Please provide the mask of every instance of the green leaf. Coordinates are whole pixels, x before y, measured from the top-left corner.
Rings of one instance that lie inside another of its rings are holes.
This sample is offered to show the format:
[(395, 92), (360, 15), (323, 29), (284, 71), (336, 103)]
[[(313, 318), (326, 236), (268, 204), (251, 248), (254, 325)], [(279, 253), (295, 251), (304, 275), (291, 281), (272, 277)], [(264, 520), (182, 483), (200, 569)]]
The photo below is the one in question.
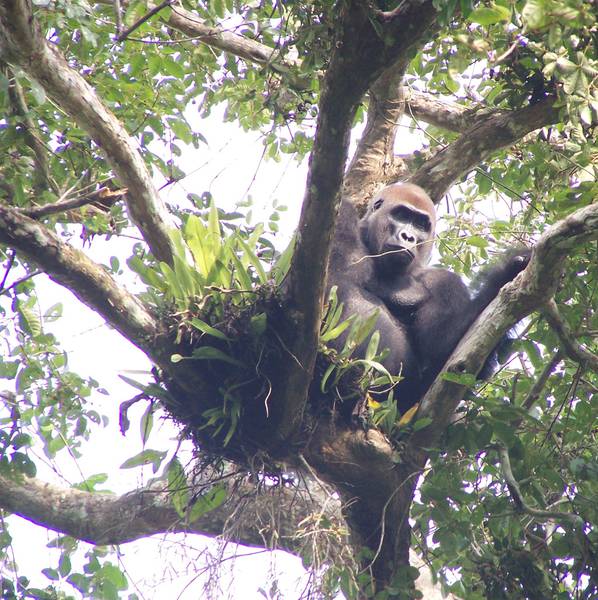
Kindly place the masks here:
[(377, 353), (380, 340), (380, 332), (377, 330), (372, 333), (366, 350), (365, 357), (366, 361), (372, 361)]
[(242, 368), (245, 366), (242, 362), (226, 354), (222, 351), (216, 348), (209, 346), (204, 346), (197, 348), (193, 351), (192, 356), (194, 359), (205, 360), (216, 360), (223, 361)]
[(225, 15), (225, 10), (224, 1), (222, 0), (211, 0), (210, 3), (212, 11), (216, 14), (216, 16), (222, 19)]
[(96, 576), (98, 579), (102, 579), (109, 582), (118, 590), (124, 590), (128, 588), (128, 583), (126, 577), (119, 568), (111, 564), (103, 564)]
[(61, 578), (57, 570), (52, 568), (45, 568), (40, 571), (47, 577), (47, 578), (53, 581), (57, 581)]
[(533, 30), (541, 29), (547, 26), (548, 22), (548, 13), (547, 8), (548, 0), (528, 0), (525, 4), (521, 12), (522, 19), (528, 29)]
[(46, 310), (43, 316), (44, 321), (51, 322), (55, 321), (62, 316), (63, 311), (63, 307), (62, 303), (56, 303)]
[(234, 252), (231, 252), (230, 257), (234, 267), (234, 275), (240, 285), (241, 289), (247, 290), (251, 290), (253, 287), (252, 281), (250, 276), (246, 269)]
[(466, 241), (468, 245), (484, 249), (488, 247), (488, 240), (480, 236), (474, 235), (466, 237)]
[(151, 464), (153, 465), (153, 471), (155, 474), (158, 470), (160, 465), (166, 456), (168, 452), (149, 449), (144, 449), (144, 450), (122, 463), (120, 467), (122, 469), (128, 469)]
[(211, 267), (214, 260), (214, 254), (207, 243), (208, 230), (197, 216), (191, 214), (187, 220), (183, 229), (186, 240), (197, 267), (202, 275), (206, 277)]
[(60, 557), (59, 562), (58, 571), (61, 577), (66, 577), (70, 573), (71, 569), (71, 563), (69, 555), (66, 553), (62, 553)]
[(83, 594), (87, 594), (89, 590), (90, 586), (90, 578), (80, 573), (73, 573), (67, 578), (67, 582)]
[(470, 373), (465, 373), (461, 374), (446, 372), (442, 374), (442, 378), (447, 381), (452, 382), (469, 387), (474, 387), (476, 383), (476, 376)]
[(232, 341), (225, 334), (211, 326), (205, 322), (198, 318), (193, 318), (190, 323), (197, 329), (201, 331), (205, 334), (210, 335), (219, 339), (226, 341)]
[(148, 386), (147, 384), (142, 383), (122, 374), (119, 374), (119, 377), (126, 383), (135, 388), (145, 392)]
[(208, 234), (210, 242), (216, 250), (220, 247), (221, 237), (221, 231), (218, 212), (217, 206), (212, 198), (208, 215)]
[(140, 431), (142, 443), (144, 445), (146, 444), (153, 427), (153, 423), (154, 405), (150, 402), (140, 420)]
[(30, 80), (31, 92), (32, 95), (38, 105), (44, 104), (46, 100), (46, 93), (44, 89), (38, 82), (34, 80)]
[(188, 522), (192, 523), (206, 513), (215, 509), (222, 505), (227, 500), (227, 489), (223, 484), (215, 486), (206, 493), (201, 496), (194, 502), (189, 511), (188, 518)]
[(179, 460), (175, 458), (169, 462), (167, 473), (168, 487), (169, 494), (175, 509), (178, 515), (183, 518), (189, 504), (189, 488), (184, 470)]
[(271, 276), (273, 276), (274, 280), (277, 285), (280, 285), (286, 276), (290, 267), (291, 262), (294, 251), (296, 239), (296, 236), (293, 237), (288, 245), (278, 258), (271, 271)]
[(19, 302), (18, 306), (20, 326), (27, 333), (34, 337), (40, 335), (42, 331), (41, 322), (37, 315), (32, 308)]
[(321, 341), (324, 343), (337, 339), (350, 325), (352, 325), (356, 318), (356, 315), (352, 315), (352, 316), (345, 320), (337, 326), (320, 337)]
[(432, 418), (428, 417), (418, 419), (412, 426), (414, 432), (418, 431), (425, 428), (426, 427), (432, 423)]
[(250, 263), (255, 269), (258, 276), (258, 279), (261, 284), (267, 283), (268, 278), (261, 262), (257, 256), (254, 251), (252, 251), (248, 245), (243, 239), (239, 238), (238, 240), (240, 244), (244, 251), (244, 255)]
[(264, 334), (267, 328), (268, 319), (266, 313), (259, 313), (252, 316), (250, 320), (250, 329), (252, 333), (256, 338)]
[(503, 21), (509, 21), (512, 13), (508, 7), (493, 4), (490, 6), (485, 6), (477, 8), (470, 13), (467, 19), (468, 21), (482, 25), (487, 26)]
[(326, 393), (327, 390), (326, 385), (329, 378), (334, 371), (337, 367), (338, 366), (334, 364), (330, 364), (327, 368), (322, 378), (320, 386), (320, 391), (321, 389), (322, 393)]
[(108, 480), (108, 475), (105, 473), (98, 473), (86, 478), (81, 482), (74, 485), (71, 487), (84, 491), (95, 491), (96, 486), (100, 485), (104, 483)]

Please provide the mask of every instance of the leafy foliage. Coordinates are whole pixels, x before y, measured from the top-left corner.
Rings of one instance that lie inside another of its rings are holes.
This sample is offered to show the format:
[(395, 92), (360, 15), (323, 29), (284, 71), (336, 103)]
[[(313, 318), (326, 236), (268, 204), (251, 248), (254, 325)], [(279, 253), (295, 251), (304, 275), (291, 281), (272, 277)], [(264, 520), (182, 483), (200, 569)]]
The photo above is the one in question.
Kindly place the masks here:
[[(589, 366), (564, 355), (560, 340), (540, 313), (518, 327), (513, 356), (491, 383), (475, 386), (441, 444), (434, 450), (412, 510), (415, 543), (445, 589), (465, 599), (594, 598), (598, 595), (596, 549), (598, 376)], [(134, 138), (148, 166), (166, 186), (185, 181), (191, 172), (184, 159), (189, 153), (210, 150), (199, 117), (210, 117), (224, 103), (225, 119), (260, 134), (264, 157), (276, 161), (286, 154), (300, 161), (311, 149), (322, 79), (333, 49), (340, 4), (328, 0), (245, 3), (217, 0), (164, 7), (125, 36), (121, 34), (148, 13), (147, 2), (98, 3), (34, 1), (34, 14), (48, 38), (85, 77)], [(511, 148), (496, 152), (452, 192), (443, 215), (438, 261), (469, 278), (501, 248), (517, 243), (533, 243), (539, 234), (577, 208), (596, 201), (596, 124), (598, 113), (595, 6), (582, 0), (497, 0), (482, 2), (435, 0), (441, 28), (427, 46), (410, 60), (405, 83), (436, 95), (450, 95), (476, 118), (490, 111), (518, 109), (555, 94), (560, 122)], [(239, 373), (256, 370), (270, 323), (259, 302), (284, 282), (294, 245), (278, 253), (268, 233), (289, 225), (281, 217), (283, 207), (274, 207), (267, 224), (239, 226), (242, 214), (224, 211), (208, 192), (191, 194), (170, 206), (182, 227), (173, 233), (175, 264), (158, 263), (139, 242), (130, 256), (117, 244), (108, 268), (117, 278), (146, 284), (139, 297), (170, 325), (184, 349), (172, 361), (190, 361), (219, 375), (216, 404), (201, 414), (202, 426), (225, 445), (233, 443), (242, 408)], [(0, 276), (0, 474), (19, 480), (68, 457), (78, 459), (88, 440), (109, 422), (99, 399), (108, 394), (95, 379), (74, 372), (54, 324), (63, 318), (60, 304), (41, 311), (37, 266), (3, 246), (0, 250), (4, 271)], [(0, 203), (18, 208), (38, 207), (120, 187), (101, 149), (48, 98), (42, 86), (13, 65), (0, 64)], [(49, 541), (57, 559), (31, 581), (14, 563), (9, 522), (0, 512), (0, 597), (5, 598), (136, 598), (121, 566), (110, 548), (81, 549), (77, 541), (63, 535)], [(321, 391), (335, 395), (349, 379), (364, 399), (373, 387), (391, 387), (400, 375), (386, 373), (374, 323), (345, 317), (333, 293), (320, 335), (326, 362), (319, 380)], [(227, 491), (218, 484), (191, 498), (180, 459), (164, 449), (148, 446), (158, 413), (156, 399), (166, 406), (172, 399), (158, 383), (140, 384), (129, 379), (147, 404), (138, 420), (142, 449), (124, 461), (121, 468), (138, 470), (145, 465), (168, 482), (177, 515), (189, 522), (223, 505)], [(562, 316), (588, 351), (598, 354), (596, 243), (574, 248), (555, 297)], [(57, 234), (73, 242), (113, 241), (131, 234), (130, 220), (121, 202), (98, 202), (73, 211), (51, 213), (43, 222)], [(270, 58), (254, 64), (175, 30), (170, 19), (182, 10), (274, 50)], [(371, 423), (397, 441), (428, 423), (397, 415), (391, 394), (385, 403), (370, 402)], [(330, 598), (341, 589), (347, 598), (376, 593), (349, 564), (328, 569), (322, 589)], [(408, 117), (408, 126), (421, 132), (424, 152), (414, 162), (450, 144), (458, 134)], [(108, 474), (95, 472), (73, 483), (74, 488), (100, 494)], [(344, 535), (320, 518), (316, 525), (338, 546)], [(344, 349), (337, 353), (325, 349), (325, 343), (345, 335)], [(354, 348), (369, 338), (366, 359), (354, 360)], [(373, 596), (378, 599), (402, 593), (398, 584)], [(375, 2), (381, 11), (400, 9), (402, 2)], [(121, 411), (121, 429), (128, 430), (126, 401)], [(241, 353), (236, 342), (241, 334), (247, 343)], [(520, 492), (509, 481), (509, 468)]]

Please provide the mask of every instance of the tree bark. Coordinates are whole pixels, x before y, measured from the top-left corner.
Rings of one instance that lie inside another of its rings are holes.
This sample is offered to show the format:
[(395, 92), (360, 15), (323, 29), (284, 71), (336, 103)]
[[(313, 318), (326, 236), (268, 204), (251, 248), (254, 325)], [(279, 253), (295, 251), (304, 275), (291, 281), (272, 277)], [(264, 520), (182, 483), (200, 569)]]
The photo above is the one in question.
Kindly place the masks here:
[(410, 182), (418, 185), (425, 189), (434, 202), (438, 203), (453, 183), (486, 159), (497, 150), (511, 145), (533, 131), (556, 121), (559, 111), (554, 107), (555, 97), (547, 97), (539, 102), (515, 111), (503, 111), (490, 113), (485, 119), (481, 117), (453, 143), (438, 152), (435, 156), (428, 160), (414, 173), (408, 178)]

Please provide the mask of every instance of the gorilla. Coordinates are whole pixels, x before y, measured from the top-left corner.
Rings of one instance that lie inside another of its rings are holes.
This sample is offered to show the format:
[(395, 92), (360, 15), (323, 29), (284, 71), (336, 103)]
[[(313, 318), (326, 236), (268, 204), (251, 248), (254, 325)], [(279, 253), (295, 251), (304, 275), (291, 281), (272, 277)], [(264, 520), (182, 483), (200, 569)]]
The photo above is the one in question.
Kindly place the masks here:
[[(356, 209), (346, 201), (341, 206), (329, 266), (329, 287), (336, 286), (338, 298), (344, 305), (344, 316), (355, 314), (366, 317), (379, 310), (376, 326), (380, 334), (380, 348), (390, 350), (383, 364), (393, 374), (399, 374), (403, 377), (393, 393), (402, 413), (419, 402), (464, 334), (483, 310), (496, 296), (502, 286), (513, 279), (529, 263), (530, 251), (525, 248), (506, 254), (501, 261), (484, 272), (475, 295), (471, 294), (459, 276), (447, 269), (427, 267), (433, 247), (436, 217), (434, 204), (423, 189), (413, 184), (397, 183), (385, 188), (373, 198), (363, 218), (359, 220)], [(367, 340), (356, 352), (357, 356), (364, 357)], [(344, 342), (342, 336), (333, 343), (339, 350)]]

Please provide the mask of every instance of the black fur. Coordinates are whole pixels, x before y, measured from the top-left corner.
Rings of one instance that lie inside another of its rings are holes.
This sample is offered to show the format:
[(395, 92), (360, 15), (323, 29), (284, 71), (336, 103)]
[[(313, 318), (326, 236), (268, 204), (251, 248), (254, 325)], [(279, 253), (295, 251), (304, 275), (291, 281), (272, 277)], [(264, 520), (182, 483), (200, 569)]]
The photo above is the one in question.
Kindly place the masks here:
[[(384, 363), (391, 373), (401, 373), (404, 378), (394, 391), (401, 413), (417, 403), (427, 390), (462, 337), (480, 313), (496, 296), (502, 286), (513, 279), (529, 262), (530, 251), (524, 249), (509, 253), (498, 263), (487, 270), (479, 280), (477, 292), (473, 296), (458, 275), (445, 269), (426, 267), (434, 232), (435, 215), (433, 206), (423, 191), (414, 185), (398, 184), (384, 189), (372, 202), (364, 218), (359, 220), (355, 209), (346, 201), (341, 206), (329, 268), (329, 287), (336, 286), (339, 299), (345, 306), (345, 316), (356, 313), (364, 317), (369, 316), (375, 308), (379, 310), (377, 325), (381, 339), (379, 349), (388, 348), (390, 352)], [(490, 359), (485, 366), (486, 376), (491, 367)], [(343, 343), (342, 337), (334, 342), (339, 348)], [(365, 351), (366, 341), (357, 353)]]

